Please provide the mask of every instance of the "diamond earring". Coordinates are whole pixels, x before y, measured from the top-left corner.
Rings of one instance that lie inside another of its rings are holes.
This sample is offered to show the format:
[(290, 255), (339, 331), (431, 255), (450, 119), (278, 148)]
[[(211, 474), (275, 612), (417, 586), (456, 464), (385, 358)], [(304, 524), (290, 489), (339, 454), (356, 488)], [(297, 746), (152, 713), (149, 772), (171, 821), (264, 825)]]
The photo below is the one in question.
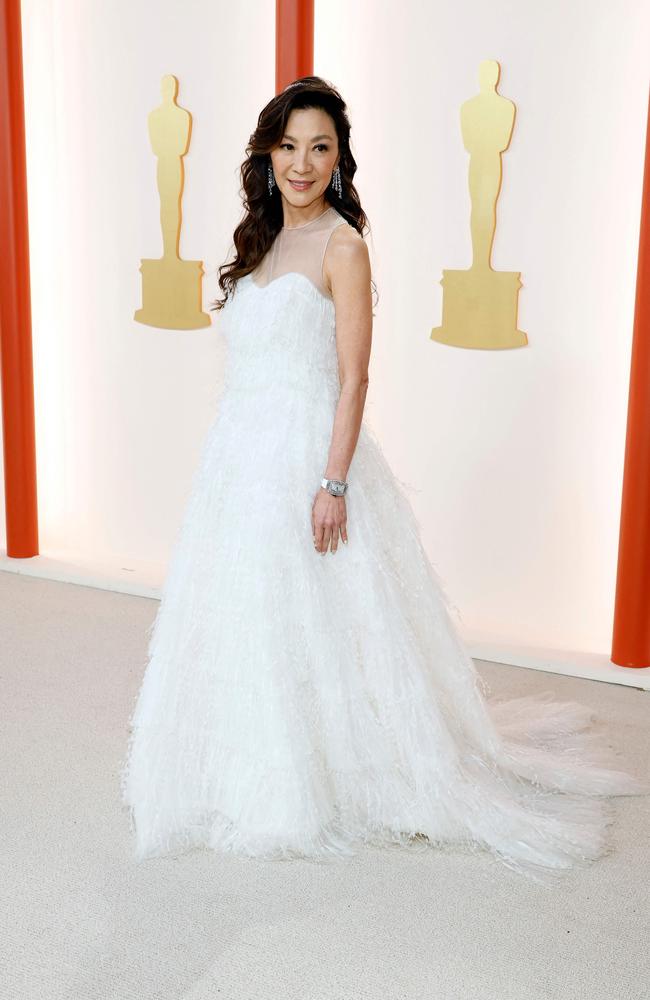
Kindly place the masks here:
[(275, 181), (274, 173), (271, 164), (269, 163), (267, 168), (268, 188), (268, 193), (270, 197), (272, 194), (272, 190), (276, 182)]
[(343, 197), (342, 196), (342, 188), (340, 170), (338, 164), (332, 175), (332, 186), (338, 194), (339, 198)]

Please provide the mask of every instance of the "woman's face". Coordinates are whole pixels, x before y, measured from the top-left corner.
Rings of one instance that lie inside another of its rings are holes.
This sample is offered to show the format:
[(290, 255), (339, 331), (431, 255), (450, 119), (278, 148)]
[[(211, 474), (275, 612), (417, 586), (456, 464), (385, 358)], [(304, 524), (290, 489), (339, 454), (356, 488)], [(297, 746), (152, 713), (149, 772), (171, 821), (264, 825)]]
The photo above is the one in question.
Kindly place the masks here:
[[(270, 152), (275, 179), (283, 199), (296, 208), (304, 208), (323, 198), (339, 159), (338, 141), (332, 118), (323, 109), (296, 109), (291, 112), (286, 125), (286, 130), (280, 141), (280, 145)], [(302, 186), (292, 184), (293, 180), (309, 182)]]

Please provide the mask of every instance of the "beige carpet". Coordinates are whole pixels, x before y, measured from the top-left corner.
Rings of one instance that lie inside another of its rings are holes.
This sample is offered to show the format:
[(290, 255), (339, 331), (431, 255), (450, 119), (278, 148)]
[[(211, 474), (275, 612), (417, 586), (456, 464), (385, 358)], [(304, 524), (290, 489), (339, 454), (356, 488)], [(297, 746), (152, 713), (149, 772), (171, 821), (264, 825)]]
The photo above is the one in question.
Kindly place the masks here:
[[(484, 855), (368, 851), (347, 862), (326, 866), (300, 861), (268, 863), (223, 858), (206, 850), (134, 864), (127, 816), (119, 801), (118, 773), (126, 746), (126, 719), (144, 670), (145, 630), (154, 619), (157, 601), (0, 572), (2, 721), (2, 903), (0, 995), (11, 1000), (203, 1000), (208, 997), (232, 1000), (519, 1000), (640, 1000), (650, 995), (649, 941), (650, 796), (617, 799), (616, 852), (589, 867), (570, 874), (561, 890), (538, 888)], [(649, 695), (632, 688), (479, 662), (494, 691), (518, 694), (551, 687), (561, 697), (581, 700), (598, 711), (603, 727), (639, 775), (649, 771)]]

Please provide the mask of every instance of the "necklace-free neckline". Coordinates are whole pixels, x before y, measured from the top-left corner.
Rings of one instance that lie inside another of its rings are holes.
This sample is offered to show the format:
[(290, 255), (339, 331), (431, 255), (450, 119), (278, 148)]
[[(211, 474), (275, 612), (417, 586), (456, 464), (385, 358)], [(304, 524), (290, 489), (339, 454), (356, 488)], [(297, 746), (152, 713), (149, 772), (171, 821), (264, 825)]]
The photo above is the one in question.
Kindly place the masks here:
[(320, 219), (331, 210), (333, 206), (329, 205), (320, 215), (313, 219), (299, 226), (291, 227), (282, 226), (282, 231), (290, 232), (301, 229), (305, 228), (310, 225), (314, 223)]

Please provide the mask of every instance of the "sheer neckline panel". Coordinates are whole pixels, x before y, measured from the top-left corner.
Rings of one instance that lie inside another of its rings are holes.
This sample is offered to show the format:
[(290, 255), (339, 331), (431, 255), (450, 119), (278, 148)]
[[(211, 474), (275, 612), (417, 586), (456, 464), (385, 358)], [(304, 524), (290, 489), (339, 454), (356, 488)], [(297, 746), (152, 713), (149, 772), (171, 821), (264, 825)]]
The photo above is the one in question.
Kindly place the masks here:
[(331, 293), (326, 284), (323, 272), (324, 258), (331, 234), (338, 226), (349, 223), (333, 206), (329, 206), (320, 216), (300, 226), (287, 229), (283, 227), (278, 232), (271, 246), (260, 263), (250, 274), (252, 282), (259, 288), (265, 287), (281, 276), (291, 273), (301, 274), (308, 279), (324, 298), (333, 301)]

